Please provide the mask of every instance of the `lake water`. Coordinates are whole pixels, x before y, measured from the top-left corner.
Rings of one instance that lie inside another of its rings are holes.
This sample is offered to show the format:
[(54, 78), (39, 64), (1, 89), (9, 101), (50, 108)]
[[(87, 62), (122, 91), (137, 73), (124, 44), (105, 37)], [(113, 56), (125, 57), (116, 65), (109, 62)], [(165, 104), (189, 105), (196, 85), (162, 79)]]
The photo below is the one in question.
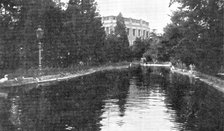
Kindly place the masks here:
[(72, 80), (56, 83), (49, 85), (29, 85), (21, 87), (3, 88), (0, 89), (0, 131), (186, 131), (224, 131), (224, 98), (223, 94), (197, 80), (183, 76), (178, 74), (174, 74), (163, 68), (137, 68), (130, 70), (117, 70), (97, 73)]

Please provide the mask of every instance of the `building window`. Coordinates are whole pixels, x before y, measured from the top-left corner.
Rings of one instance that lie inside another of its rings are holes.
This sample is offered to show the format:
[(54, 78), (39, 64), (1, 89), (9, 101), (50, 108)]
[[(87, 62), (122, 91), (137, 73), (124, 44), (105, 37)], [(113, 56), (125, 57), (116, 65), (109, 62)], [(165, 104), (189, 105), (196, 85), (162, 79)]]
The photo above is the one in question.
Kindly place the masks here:
[(135, 29), (133, 29), (133, 36), (135, 36)]
[(113, 29), (111, 27), (110, 30), (109, 34), (113, 34)]
[(127, 28), (127, 35), (129, 35), (129, 30), (131, 29)]
[(109, 17), (104, 17), (104, 20), (109, 20)]
[(149, 36), (149, 32), (147, 30), (146, 35), (147, 39)]
[(130, 20), (128, 18), (124, 18), (125, 22), (129, 22)]
[(138, 30), (138, 36), (142, 35), (141, 34), (141, 30)]
[(145, 36), (145, 30), (143, 30), (143, 39)]
[(106, 33), (109, 34), (109, 27), (106, 27)]

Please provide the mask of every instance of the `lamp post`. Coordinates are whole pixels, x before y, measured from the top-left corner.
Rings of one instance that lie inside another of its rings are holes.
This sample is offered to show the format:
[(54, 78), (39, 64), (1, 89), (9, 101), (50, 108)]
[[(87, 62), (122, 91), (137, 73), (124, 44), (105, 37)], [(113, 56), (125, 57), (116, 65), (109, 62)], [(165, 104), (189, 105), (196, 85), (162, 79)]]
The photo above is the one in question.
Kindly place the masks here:
[(41, 62), (42, 58), (41, 53), (42, 49), (42, 45), (41, 40), (43, 37), (44, 32), (42, 28), (41, 29), (40, 25), (36, 31), (36, 34), (38, 41), (39, 55), (39, 68), (40, 72), (42, 68), (42, 63)]

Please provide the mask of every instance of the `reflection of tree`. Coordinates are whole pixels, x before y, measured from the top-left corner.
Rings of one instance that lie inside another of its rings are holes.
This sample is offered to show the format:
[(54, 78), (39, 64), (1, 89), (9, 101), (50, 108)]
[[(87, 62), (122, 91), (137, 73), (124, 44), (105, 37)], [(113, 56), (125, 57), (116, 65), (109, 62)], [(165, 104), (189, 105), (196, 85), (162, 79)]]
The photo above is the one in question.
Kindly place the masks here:
[(129, 77), (128, 72), (118, 71), (113, 71), (109, 72), (102, 72), (80, 78), (75, 80), (62, 82), (56, 85), (44, 86), (46, 87), (31, 88), (25, 91), (21, 89), (22, 90), (10, 91), (8, 99), (0, 100), (0, 118), (0, 129), (9, 131), (14, 130), (35, 131), (33, 130), (42, 131), (61, 131), (66, 129), (69, 130), (86, 130), (95, 131), (100, 130), (100, 121), (102, 120), (101, 116), (103, 111), (104, 100), (108, 98), (114, 97), (119, 100), (117, 103), (120, 109), (120, 115), (123, 116), (125, 111), (126, 98), (128, 93), (129, 83), (128, 77)]
[(144, 75), (144, 79), (143, 83), (148, 86), (149, 85), (153, 85), (158, 84), (162, 87), (163, 87), (168, 83), (166, 79), (168, 77), (167, 75), (169, 74), (169, 70), (165, 68), (159, 67), (144, 67), (147, 68), (149, 71), (145, 74)]
[(143, 71), (141, 67), (139, 66), (138, 68), (134, 68), (130, 71), (131, 75), (133, 78), (131, 79), (135, 79), (135, 80), (131, 82), (135, 82), (133, 84), (138, 86), (142, 86), (143, 84)]
[[(31, 92), (27, 95), (26, 99), (26, 103), (31, 106), (25, 106), (30, 109), (23, 113), (25, 118), (23, 123), (29, 123), (33, 129), (32, 129), (27, 126), (23, 128), (30, 130), (53, 131), (61, 131), (66, 129), (66, 128), (74, 130), (99, 130), (99, 125), (97, 124), (100, 120), (101, 110), (103, 105), (102, 100), (105, 95), (105, 89), (99, 84), (97, 82), (95, 77), (93, 78), (87, 77), (89, 79), (83, 78), (84, 81), (88, 80), (88, 82), (82, 82), (77, 80), (68, 82), (62, 82), (58, 85), (46, 87), (41, 88), (41, 90), (36, 89)], [(38, 99), (32, 98), (34, 96)], [(32, 124), (29, 120), (33, 121)], [(95, 82), (94, 84), (91, 82)]]
[(182, 125), (183, 129), (186, 130), (223, 130), (224, 120), (224, 102), (222, 94), (208, 86), (199, 82), (196, 82), (195, 85), (191, 85), (188, 80), (188, 82), (183, 79), (187, 79), (183, 77), (173, 77), (175, 82), (176, 81), (180, 81), (174, 83), (169, 87), (166, 90), (168, 97), (166, 100), (167, 106), (168, 106), (174, 110), (176, 110), (176, 122), (184, 124)]
[(126, 99), (128, 94), (129, 88), (129, 80), (128, 80), (126, 76), (126, 78), (122, 76), (118, 77), (117, 78), (117, 83), (119, 83), (118, 87), (117, 87), (119, 94), (116, 96), (118, 100), (117, 105), (118, 103), (120, 114), (120, 116), (124, 116), (125, 112), (125, 105), (127, 101), (127, 99)]
[(116, 104), (117, 104), (119, 108), (120, 114), (119, 114), (121, 117), (125, 115), (125, 110), (126, 110), (125, 106), (128, 93), (129, 89), (129, 73), (125, 71), (114, 71), (112, 72), (107, 72), (105, 76), (103, 76), (109, 80), (106, 81), (110, 81), (110, 84), (107, 84), (108, 88), (109, 99), (116, 99), (118, 100)]
[(12, 123), (14, 125), (19, 128), (20, 128), (21, 124), (21, 116), (20, 118), (21, 114), (21, 110), (19, 109), (20, 107), (20, 98), (19, 96), (15, 96), (11, 98), (10, 99), (11, 104), (10, 107), (11, 105), (9, 112), (10, 110), (10, 117), (9, 119)]
[[(41, 131), (52, 131), (73, 130), (86, 130), (95, 131), (100, 130), (100, 126), (101, 116), (103, 112), (103, 108), (104, 100), (108, 97), (115, 97), (119, 100), (117, 104), (119, 105), (121, 116), (125, 113), (125, 106), (128, 89), (129, 88), (128, 73), (122, 73), (122, 71), (113, 72), (102, 72), (80, 78), (75, 80), (62, 82), (56, 85), (44, 86), (46, 87), (32, 88), (31, 90), (25, 91), (15, 92), (10, 94), (10, 101), (11, 99), (15, 102), (9, 101), (2, 103), (5, 105), (10, 104), (7, 109), (1, 108), (0, 117), (6, 119), (0, 121), (0, 129), (13, 130), (19, 130), (18, 127), (22, 130), (32, 131), (36, 130)], [(15, 109), (14, 112), (9, 112), (11, 108)], [(16, 100), (12, 99), (16, 97)], [(12, 121), (6, 121), (10, 119)]]
[(0, 98), (0, 130), (3, 131), (8, 131), (15, 130), (15, 127), (14, 126), (9, 119), (10, 115), (10, 111), (9, 113), (10, 108), (9, 101), (6, 99)]

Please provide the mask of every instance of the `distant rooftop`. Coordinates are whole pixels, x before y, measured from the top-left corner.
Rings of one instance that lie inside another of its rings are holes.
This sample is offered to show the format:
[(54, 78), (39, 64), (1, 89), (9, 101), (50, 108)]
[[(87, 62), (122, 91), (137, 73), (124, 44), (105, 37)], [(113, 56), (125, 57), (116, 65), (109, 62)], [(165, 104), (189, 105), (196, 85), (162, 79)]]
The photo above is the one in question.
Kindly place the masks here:
[[(146, 21), (141, 19), (136, 19), (129, 17), (130, 18), (123, 17), (125, 21), (126, 22), (139, 23), (143, 22), (141, 23), (144, 24), (148, 26), (149, 26), (149, 22)], [(117, 16), (116, 16), (110, 15), (112, 16), (103, 16), (102, 19), (103, 21), (110, 20), (116, 20)]]

